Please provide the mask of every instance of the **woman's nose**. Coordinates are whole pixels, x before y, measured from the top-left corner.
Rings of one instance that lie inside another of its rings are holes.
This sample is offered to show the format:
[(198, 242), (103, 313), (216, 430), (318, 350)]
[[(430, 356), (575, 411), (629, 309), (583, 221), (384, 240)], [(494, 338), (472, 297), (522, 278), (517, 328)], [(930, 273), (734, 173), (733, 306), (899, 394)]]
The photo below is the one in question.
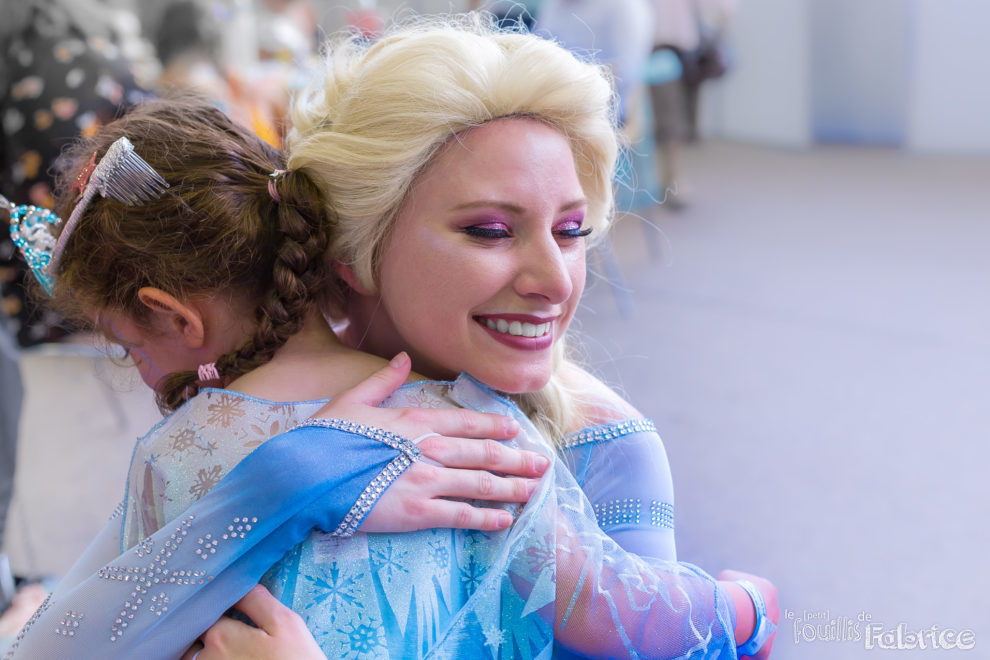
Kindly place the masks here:
[(522, 252), (519, 262), (519, 269), (515, 281), (516, 292), (524, 296), (537, 296), (555, 304), (563, 302), (569, 298), (575, 289), (571, 270), (577, 267), (583, 267), (583, 263), (578, 265), (571, 262), (577, 257), (565, 254), (552, 235), (530, 242), (521, 248)]

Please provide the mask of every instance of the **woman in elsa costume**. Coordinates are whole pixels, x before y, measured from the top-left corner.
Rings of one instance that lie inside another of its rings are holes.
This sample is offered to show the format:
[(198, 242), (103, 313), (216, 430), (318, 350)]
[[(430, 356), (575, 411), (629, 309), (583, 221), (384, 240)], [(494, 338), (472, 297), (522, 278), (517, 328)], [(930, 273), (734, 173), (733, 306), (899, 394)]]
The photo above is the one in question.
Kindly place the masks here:
[[(519, 445), (553, 456), (538, 430), (502, 392), (518, 393), (551, 437), (562, 437), (584, 488), (606, 496), (619, 485), (596, 480), (592, 466), (606, 462), (666, 475), (661, 483), (637, 482), (657, 514), (647, 526), (631, 507), (613, 516), (605, 499), (598, 516), (630, 544), (659, 535), (642, 558), (627, 554), (595, 524), (596, 511), (558, 460), (508, 530), (484, 535), (453, 530), (347, 537), (382, 485), (372, 482), (336, 527), (325, 511), (316, 465), (346, 451), (346, 441), (329, 442), (316, 421), (266, 442), (264, 438), (307, 418), (323, 402), (293, 403), (345, 385), (321, 380), (350, 370), (357, 381), (378, 365), (343, 349), (314, 309), (274, 356), (243, 374), (245, 339), (265, 324), (248, 313), (256, 303), (243, 285), (187, 292), (165, 281), (133, 285), (119, 254), (113, 257), (114, 292), (135, 288), (131, 305), (102, 293), (86, 300), (80, 278), (95, 271), (87, 245), (126, 245), (122, 233), (145, 217), (157, 231), (164, 219), (187, 222), (177, 234), (194, 246), (197, 260), (209, 262), (214, 252), (195, 234), (205, 218), (158, 208), (228, 185), (229, 165), (213, 167), (213, 187), (181, 175), (208, 158), (184, 142), (180, 158), (160, 157), (135, 113), (102, 134), (100, 152), (124, 133), (172, 189), (132, 208), (95, 197), (66, 244), (56, 271), (56, 295), (63, 282), (83, 308), (99, 309), (110, 333), (171, 376), (156, 384), (167, 402), (199, 392), (141, 441), (135, 453), (121, 526), (124, 546), (138, 544), (79, 585), (117, 605), (111, 620), (97, 622), (101, 608), (72, 609), (81, 590), (56, 595), (41, 618), (56, 610), (76, 634), (55, 638), (61, 649), (100, 649), (95, 655), (154, 648), (160, 657), (175, 657), (211, 619), (239, 598), (270, 565), (264, 583), (303, 616), (325, 654), (335, 657), (550, 657), (554, 642), (584, 654), (614, 657), (736, 657), (736, 642), (759, 637), (768, 624), (753, 622), (759, 592), (748, 583), (718, 583), (696, 568), (673, 561), (672, 528), (669, 470), (655, 435), (647, 423), (621, 421), (632, 409), (577, 368), (554, 362), (583, 286), (586, 231), (607, 225), (615, 151), (607, 82), (596, 67), (579, 63), (550, 42), (462, 25), (406, 28), (365, 50), (343, 45), (331, 55), (323, 112), (365, 99), (369, 104), (349, 122), (331, 114), (307, 126), (304, 109), (297, 112), (288, 173), (271, 178), (270, 205), (307, 208), (300, 190), (315, 181), (335, 220), (330, 251), (348, 288), (335, 303), (352, 314), (350, 331), (368, 349), (402, 343), (427, 375), (449, 379), (463, 368), (476, 378), (410, 383), (394, 394), (388, 405), (457, 406), (510, 414), (520, 422)], [(324, 422), (381, 441), (397, 470), (419, 456), (416, 446), (389, 434)], [(261, 496), (224, 508), (259, 478), (286, 500)], [(432, 75), (417, 82), (385, 75), (403, 60)], [(244, 168), (234, 180), (265, 188), (265, 166)], [(580, 405), (552, 405), (575, 395), (543, 387), (556, 376), (581, 396)], [(439, 103), (442, 89), (454, 92), (453, 108), (475, 113), (467, 121)], [(315, 153), (355, 161), (334, 173), (334, 157), (304, 158), (306, 140)], [(376, 87), (405, 97), (389, 105), (372, 93)], [(432, 135), (424, 124), (428, 109), (444, 121)], [(159, 240), (141, 242), (144, 271)], [(307, 94), (315, 118), (320, 92)], [(355, 90), (358, 72), (374, 85)], [(470, 87), (495, 90), (472, 100)], [(144, 310), (144, 325), (133, 324), (134, 310)], [(401, 140), (419, 134), (418, 150)], [(201, 388), (215, 378), (226, 389)], [(306, 535), (310, 527), (338, 533)], [(357, 165), (377, 169), (370, 178)], [(37, 637), (31, 628), (21, 647)]]

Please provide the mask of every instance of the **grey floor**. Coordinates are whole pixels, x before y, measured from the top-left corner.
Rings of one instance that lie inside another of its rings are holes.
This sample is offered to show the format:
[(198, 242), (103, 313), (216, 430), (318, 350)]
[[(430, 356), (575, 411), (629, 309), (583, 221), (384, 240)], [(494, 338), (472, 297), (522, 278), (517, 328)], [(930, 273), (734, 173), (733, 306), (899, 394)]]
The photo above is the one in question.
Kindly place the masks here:
[[(773, 656), (783, 660), (869, 657), (863, 641), (822, 640), (798, 621), (841, 625), (868, 616), (887, 631), (902, 623), (910, 630), (965, 628), (976, 633), (975, 658), (990, 641), (986, 597), (990, 575), (985, 558), (990, 536), (983, 509), (989, 503), (987, 430), (990, 426), (990, 226), (987, 209), (990, 159), (906, 155), (892, 151), (839, 148), (787, 151), (714, 143), (685, 154), (694, 203), (678, 214), (650, 207), (620, 221), (612, 238), (626, 291), (600, 279), (592, 283), (579, 317), (588, 363), (659, 425), (675, 472), (680, 557), (712, 572), (731, 567), (767, 576), (777, 584), (786, 615)], [(6, 545), (16, 569), (27, 573), (62, 572), (119, 500), (133, 440), (157, 418), (149, 397), (125, 371), (89, 354), (66, 354), (30, 353), (23, 358), (28, 390), (15, 503)], [(958, 652), (930, 650), (898, 651), (897, 658)]]
[[(990, 448), (990, 213), (990, 159), (909, 156), (893, 151), (843, 148), (785, 151), (722, 144), (705, 146), (686, 155), (696, 203), (678, 214), (650, 208), (619, 223), (614, 238), (634, 313), (621, 317), (613, 288), (599, 281), (587, 295), (582, 319), (589, 361), (659, 425), (670, 457), (676, 485), (679, 557), (714, 572), (729, 566), (769, 577), (778, 585), (781, 606), (795, 614), (783, 624), (773, 657), (823, 659), (869, 657), (864, 641), (825, 641), (798, 620), (844, 628), (849, 620), (865, 635), (866, 617), (890, 631), (903, 622), (911, 632), (937, 627), (974, 630), (978, 642), (973, 657), (990, 657), (978, 649), (990, 642), (986, 598), (990, 577), (987, 561)], [(956, 652), (916, 649), (925, 656)]]

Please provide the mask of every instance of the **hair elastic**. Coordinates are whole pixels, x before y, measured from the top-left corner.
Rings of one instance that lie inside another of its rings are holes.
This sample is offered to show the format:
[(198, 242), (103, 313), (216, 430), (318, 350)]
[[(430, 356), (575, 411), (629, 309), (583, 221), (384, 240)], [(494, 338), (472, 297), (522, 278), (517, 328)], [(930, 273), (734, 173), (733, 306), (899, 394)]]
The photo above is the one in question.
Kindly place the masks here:
[(273, 200), (277, 203), (281, 202), (276, 186), (277, 179), (287, 172), (287, 170), (277, 169), (269, 174), (268, 189), (269, 194)]
[(199, 365), (198, 370), (198, 377), (199, 381), (204, 382), (214, 380), (218, 380), (220, 377), (215, 362)]

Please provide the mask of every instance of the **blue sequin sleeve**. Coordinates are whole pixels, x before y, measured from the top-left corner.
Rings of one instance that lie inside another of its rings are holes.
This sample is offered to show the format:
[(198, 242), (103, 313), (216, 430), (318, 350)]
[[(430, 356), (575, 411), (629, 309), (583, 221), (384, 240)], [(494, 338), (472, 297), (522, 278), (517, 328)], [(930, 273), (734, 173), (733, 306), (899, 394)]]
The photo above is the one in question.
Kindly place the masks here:
[(563, 460), (591, 502), (600, 527), (625, 550), (643, 556), (677, 560), (674, 536), (674, 496), (671, 472), (665, 449), (653, 423), (644, 419), (632, 419), (587, 428), (564, 437), (562, 454)]

